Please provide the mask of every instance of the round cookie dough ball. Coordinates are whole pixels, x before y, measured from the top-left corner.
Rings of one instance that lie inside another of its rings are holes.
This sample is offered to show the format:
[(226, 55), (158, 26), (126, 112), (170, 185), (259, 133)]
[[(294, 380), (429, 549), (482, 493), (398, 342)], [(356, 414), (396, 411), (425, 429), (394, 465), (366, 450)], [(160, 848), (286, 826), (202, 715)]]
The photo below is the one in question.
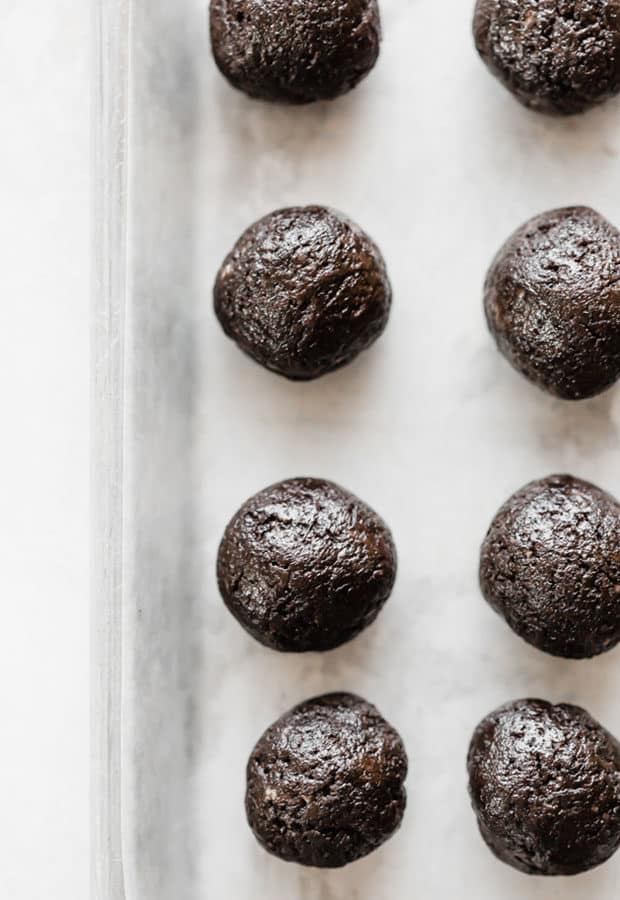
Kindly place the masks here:
[(210, 23), (212, 49), (217, 66), (232, 85), (252, 97), (272, 101), (296, 104), (332, 99), (351, 90), (372, 70), (379, 55), (381, 32), (379, 11), (376, 0), (307, 0), (294, 3), (284, 0), (211, 0)]
[(482, 837), (496, 857), (524, 873), (536, 875), (574, 875), (593, 868), (606, 861), (620, 847), (620, 743), (583, 709), (565, 704), (554, 706), (544, 701), (531, 699), (512, 702), (488, 715), (476, 729), (469, 749), (468, 766), (470, 795)]
[(477, 50), (488, 68), (521, 103), (534, 110), (548, 114), (567, 115), (581, 112), (606, 100), (620, 91), (620, 0), (478, 0), (475, 10), (473, 29)]
[(486, 277), (484, 300), (487, 322), (499, 349), (512, 365), (534, 383), (557, 397), (572, 401), (593, 396), (612, 386), (620, 376), (620, 232), (594, 210), (583, 207), (571, 207), (544, 213), (530, 220), (513, 234), (499, 251)]
[(322, 868), (338, 868), (366, 856), (390, 838), (400, 826), (406, 806), (405, 780), (408, 766), (407, 756), (401, 738), (392, 726), (384, 720), (374, 706), (351, 694), (339, 693), (322, 696), (303, 703), (284, 715), (263, 734), (251, 754), (247, 768), (246, 812), (250, 826), (260, 844), (268, 851), (284, 861)]
[(513, 495), (498, 512), (481, 547), (480, 582), (485, 598), (519, 636), (539, 649), (565, 658), (585, 658), (601, 654), (620, 642), (620, 506), (615, 499), (590, 483), (565, 475), (557, 475), (530, 483)]
[(219, 549), (217, 564), (218, 583), (225, 604), (242, 626), (259, 642), (276, 650), (294, 652), (329, 650), (349, 641), (374, 621), (391, 592), (396, 576), (396, 551), (389, 529), (379, 516), (358, 498), (331, 482), (308, 478), (298, 478), (281, 482), (265, 489), (248, 500), (235, 515), (227, 527)]
[(376, 340), (386, 327), (391, 305), (391, 289), (383, 259), (376, 245), (361, 229), (337, 212), (318, 206), (280, 210), (266, 216), (246, 230), (224, 262), (217, 276), (214, 292), (216, 314), (225, 332), (243, 351), (268, 369), (293, 380), (311, 380), (334, 370), (351, 361)]

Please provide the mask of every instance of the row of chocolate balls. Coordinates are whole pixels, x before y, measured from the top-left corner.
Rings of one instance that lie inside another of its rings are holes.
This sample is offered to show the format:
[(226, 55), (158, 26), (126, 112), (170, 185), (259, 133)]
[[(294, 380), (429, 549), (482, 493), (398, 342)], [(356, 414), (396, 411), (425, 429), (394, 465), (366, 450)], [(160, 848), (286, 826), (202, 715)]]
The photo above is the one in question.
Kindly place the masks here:
[[(217, 66), (231, 84), (250, 96), (274, 102), (301, 103), (334, 98), (351, 90), (373, 69), (380, 51), (381, 23), (377, 0), (308, 0), (292, 3), (288, 0), (210, 0), (210, 25), (212, 49)], [(491, 72), (527, 107), (550, 114), (574, 114), (610, 98), (620, 90), (620, 19), (617, 0), (477, 0), (474, 13), (473, 30), (477, 50)], [(442, 29), (450, 10), (442, 11)]]
[[(608, 860), (620, 846), (620, 743), (584, 709), (568, 704), (553, 705), (543, 700), (525, 699), (506, 704), (485, 717), (474, 731), (467, 758), (470, 797), (482, 838), (497, 858), (525, 874), (552, 876), (580, 874)], [(313, 698), (287, 712), (264, 732), (252, 751), (246, 769), (246, 816), (256, 838), (267, 851), (287, 862), (323, 868), (339, 868), (365, 856), (387, 841), (398, 829), (405, 813), (408, 758), (401, 736), (370, 703), (352, 694), (336, 693)]]
[[(387, 326), (392, 300), (391, 286), (381, 252), (368, 235), (346, 217), (322, 206), (282, 209), (262, 218), (243, 233), (225, 260), (217, 276), (214, 291), (216, 313), (226, 334), (244, 351), (267, 368), (290, 379), (309, 380), (340, 368), (373, 343)], [(602, 392), (620, 378), (620, 232), (600, 214), (584, 206), (547, 211), (524, 224), (502, 245), (488, 272), (484, 288), (484, 304), (488, 325), (501, 352), (518, 371), (542, 388), (561, 398), (575, 400), (590, 397)]]
[[(351, 639), (374, 620), (392, 590), (396, 573), (396, 550), (388, 527), (369, 506), (333, 483), (311, 479), (294, 479), (271, 486), (248, 500), (229, 523), (218, 551), (218, 584), (227, 607), (252, 636), (279, 651), (328, 650)], [(469, 791), (482, 837), (498, 858), (529, 875), (573, 875), (603, 863), (620, 847), (620, 743), (582, 708), (527, 699), (507, 704), (484, 718), (474, 733), (468, 755)], [(335, 694), (311, 699), (282, 716), (259, 738), (247, 765), (246, 814), (253, 832), (264, 848), (285, 861), (320, 867), (339, 867), (365, 856), (386, 841), (400, 827), (406, 804), (407, 755), (399, 734), (370, 703), (350, 694)], [(590, 484), (564, 475), (533, 482), (511, 497), (495, 517), (482, 547), (480, 574), (484, 595), (520, 635), (545, 651), (571, 657), (591, 656), (609, 649), (620, 640), (620, 506), (611, 497)]]
[[(248, 633), (265, 646), (284, 652), (326, 651), (347, 643), (374, 621), (392, 592), (397, 572), (397, 554), (391, 532), (380, 516), (360, 499), (334, 483), (314, 478), (294, 478), (272, 485), (247, 500), (228, 524), (219, 548), (217, 563), (218, 585), (227, 608)], [(600, 655), (620, 643), (620, 505), (612, 496), (590, 483), (567, 475), (555, 475), (530, 483), (511, 496), (494, 517), (481, 548), (479, 574), (483, 596), (517, 634), (542, 651), (564, 658), (581, 659)]]

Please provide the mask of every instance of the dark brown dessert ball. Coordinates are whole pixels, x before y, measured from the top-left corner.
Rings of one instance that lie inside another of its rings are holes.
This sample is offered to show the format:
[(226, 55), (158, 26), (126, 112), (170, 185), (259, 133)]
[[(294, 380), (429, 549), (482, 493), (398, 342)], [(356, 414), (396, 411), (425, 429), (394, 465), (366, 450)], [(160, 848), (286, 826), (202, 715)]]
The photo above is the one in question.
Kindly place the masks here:
[(401, 738), (392, 726), (384, 720), (374, 706), (351, 694), (338, 693), (315, 698), (303, 703), (284, 715), (263, 734), (251, 754), (247, 768), (246, 810), (249, 823), (257, 839), (266, 850), (285, 861), (323, 868), (338, 868), (366, 856), (390, 838), (400, 826), (406, 806), (405, 780), (408, 766), (407, 756)]
[(301, 104), (323, 99), (332, 99), (351, 90), (371, 71), (378, 59), (381, 35), (380, 15), (376, 0), (305, 0), (298, 2), (286, 0), (211, 0), (210, 23), (212, 49), (217, 66), (232, 85), (252, 97), (272, 101)]
[(487, 275), (484, 300), (487, 321), (498, 347), (514, 368), (540, 387), (560, 398), (576, 400), (593, 396), (607, 389), (620, 377), (620, 232), (594, 210), (583, 207), (572, 207), (544, 213), (532, 219), (515, 232), (499, 251)]
[(340, 214), (322, 207), (282, 209), (265, 217), (246, 230), (224, 262), (217, 276), (214, 292), (216, 314), (225, 332), (243, 351), (268, 369), (294, 380), (311, 380), (334, 370), (351, 361), (377, 339), (387, 324), (391, 303), (391, 289), (383, 259), (376, 245), (361, 229)]
[(298, 478), (281, 482), (265, 489), (248, 500), (229, 523), (220, 546), (217, 563), (217, 574), (220, 591), (229, 610), (247, 631), (261, 643), (276, 650), (298, 652), (328, 650), (349, 641), (373, 622), (392, 590), (396, 573), (396, 551), (389, 529), (378, 515), (358, 498), (333, 483), (312, 478)]
[(539, 112), (560, 115), (579, 113), (608, 99), (620, 91), (620, 0), (478, 0), (474, 16), (474, 37), (478, 52), (489, 69), (523, 105)]
[(476, 729), (469, 749), (468, 764), (470, 795), (482, 837), (496, 857), (524, 873), (536, 875), (574, 875), (593, 868), (606, 861), (620, 847), (620, 743), (583, 709), (565, 704), (554, 706), (544, 701), (531, 699), (512, 702), (488, 715)]
[(569, 658), (591, 657), (607, 651), (620, 641), (620, 506), (613, 497), (591, 484), (567, 475), (555, 475), (529, 484), (513, 495), (498, 512), (489, 529), (481, 550), (480, 581), (484, 597), (517, 634), (536, 647), (554, 655)]

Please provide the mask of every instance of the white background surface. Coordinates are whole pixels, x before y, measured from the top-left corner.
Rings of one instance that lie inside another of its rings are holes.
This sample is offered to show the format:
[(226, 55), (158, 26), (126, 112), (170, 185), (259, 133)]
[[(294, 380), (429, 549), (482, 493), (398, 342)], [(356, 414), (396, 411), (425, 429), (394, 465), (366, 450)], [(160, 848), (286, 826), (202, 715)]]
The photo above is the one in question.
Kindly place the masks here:
[[(147, 681), (154, 699), (151, 727), (170, 712), (190, 721), (190, 754), (155, 743), (144, 785), (159, 784), (161, 803), (147, 824), (151, 851), (167, 849), (168, 873), (149, 869), (132, 900), (178, 900), (240, 898), (326, 898), (433, 897), (607, 900), (618, 895), (620, 861), (569, 883), (525, 879), (492, 860), (478, 839), (464, 792), (463, 755), (474, 721), (497, 703), (528, 691), (584, 703), (618, 732), (618, 654), (581, 665), (550, 660), (519, 643), (479, 601), (474, 578), (477, 543), (497, 504), (525, 479), (567, 468), (620, 493), (618, 466), (619, 393), (570, 409), (531, 390), (493, 355), (480, 317), (479, 287), (490, 254), (508, 231), (533, 212), (563, 202), (590, 202), (618, 222), (619, 104), (570, 123), (547, 123), (520, 110), (484, 75), (468, 44), (469, 8), (459, 0), (442, 54), (426, 40), (446, 23), (446, 4), (384, 0), (386, 35), (381, 65), (357, 94), (328, 109), (283, 114), (232, 95), (203, 57), (203, 2), (163, 3), (172, 39), (161, 55), (183, 65), (157, 71), (165, 102), (154, 114), (156, 127), (166, 128), (172, 162), (185, 165), (180, 185), (171, 178), (170, 162), (150, 172), (170, 192), (168, 235), (182, 222), (181, 239), (191, 240), (194, 212), (199, 214), (194, 278), (184, 271), (192, 314), (201, 325), (196, 349), (218, 348), (196, 371), (218, 389), (196, 399), (195, 420), (218, 424), (200, 433), (195, 455), (202, 501), (195, 555), (207, 554), (196, 619), (187, 624), (178, 611), (168, 622), (174, 685), (152, 656)], [(88, 4), (81, 0), (0, 0), (0, 109), (1, 261), (0, 402), (2, 410), (0, 568), (3, 623), (0, 633), (0, 896), (9, 900), (82, 900), (87, 896), (88, 742), (88, 544), (89, 56)], [(396, 593), (373, 630), (339, 654), (297, 660), (270, 655), (245, 637), (219, 606), (212, 579), (213, 554), (225, 519), (246, 495), (269, 481), (300, 471), (337, 478), (374, 504), (393, 526), (402, 556)], [(339, 205), (371, 231), (385, 251), (396, 291), (393, 323), (376, 350), (326, 383), (294, 387), (258, 370), (225, 341), (202, 305), (222, 254), (249, 220), (279, 204), (313, 200)], [(317, 690), (338, 687), (363, 691), (401, 728), (411, 752), (410, 807), (402, 832), (379, 854), (342, 873), (305, 873), (269, 859), (255, 846), (242, 820), (240, 771), (259, 730), (291, 703)], [(172, 124), (168, 105), (177, 89), (186, 97)], [(404, 480), (416, 515), (409, 516), (395, 472)], [(457, 264), (452, 253), (467, 235), (468, 243)], [(205, 203), (213, 184), (219, 184), (215, 205)], [(209, 659), (202, 653), (208, 639), (216, 652)]]
[[(620, 732), (620, 650), (582, 663), (553, 659), (522, 643), (482, 601), (477, 583), (478, 548), (492, 516), (509, 493), (531, 479), (559, 470), (590, 478), (619, 496), (620, 388), (580, 405), (557, 402), (523, 381), (496, 353), (482, 318), (481, 291), (485, 270), (503, 239), (529, 216), (551, 207), (581, 201), (620, 223), (620, 102), (570, 121), (548, 120), (525, 111), (487, 74), (474, 53), (470, 34), (471, 4), (462, 0), (382, 0), (385, 38), (378, 68), (354, 93), (334, 103), (292, 110), (256, 103), (234, 92), (219, 76), (206, 50), (204, 0), (135, 0), (131, 166), (132, 284), (130, 327), (130, 476), (125, 637), (124, 845), (128, 900), (553, 900), (617, 900), (620, 893), (620, 855), (599, 870), (571, 880), (527, 878), (496, 861), (481, 842), (467, 796), (465, 762), (468, 742), (478, 719), (506, 700), (529, 695), (581, 703), (615, 732)], [(302, 474), (330, 477), (356, 492), (383, 515), (394, 531), (401, 564), (396, 589), (375, 624), (349, 645), (324, 655), (281, 656), (254, 643), (224, 609), (213, 578), (216, 549), (227, 520), (246, 497), (274, 480)], [(385, 335), (353, 364), (311, 384), (292, 384), (257, 367), (224, 337), (212, 314), (210, 292), (217, 268), (241, 230), (255, 218), (279, 206), (317, 201), (339, 207), (370, 232), (384, 252), (394, 287), (393, 313)], [(411, 756), (408, 811), (400, 833), (377, 853), (339, 872), (308, 871), (268, 857), (253, 840), (243, 814), (244, 769), (249, 751), (263, 729), (292, 704), (324, 690), (351, 689), (372, 700), (401, 731)]]
[(88, 624), (89, 590), (88, 582), (89, 214), (89, 3), (84, 0), (0, 0), (0, 303), (0, 380), (1, 438), (0, 589), (2, 616), (0, 645), (0, 896), (5, 900), (85, 900), (88, 892)]

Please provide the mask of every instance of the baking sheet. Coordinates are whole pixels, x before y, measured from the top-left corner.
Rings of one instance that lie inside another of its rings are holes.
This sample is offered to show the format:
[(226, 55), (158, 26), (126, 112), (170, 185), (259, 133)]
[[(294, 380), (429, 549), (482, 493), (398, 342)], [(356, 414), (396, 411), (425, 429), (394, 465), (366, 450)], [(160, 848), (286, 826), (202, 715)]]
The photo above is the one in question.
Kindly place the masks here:
[[(382, 0), (384, 42), (378, 68), (355, 92), (337, 102), (292, 110), (256, 103), (233, 91), (218, 74), (208, 51), (205, 0), (133, 0), (129, 66), (128, 253), (123, 410), (124, 448), (121, 792), (124, 889), (127, 900), (331, 900), (424, 897), (487, 900), (613, 900), (620, 890), (620, 858), (587, 875), (568, 880), (530, 879), (496, 862), (478, 836), (466, 789), (465, 756), (472, 730), (482, 716), (505, 700), (530, 695), (579, 703), (620, 734), (620, 651), (582, 663), (554, 660), (523, 644), (482, 602), (477, 585), (478, 547), (494, 511), (509, 493), (531, 479), (562, 470), (587, 478), (619, 495), (620, 388), (577, 406), (553, 400), (527, 384), (497, 355), (484, 325), (480, 291), (486, 268), (502, 240), (528, 216), (554, 206), (585, 202), (619, 223), (620, 103), (579, 118), (555, 122), (524, 111), (488, 75), (475, 55), (470, 34), (471, 7), (460, 0)], [(396, 590), (375, 625), (347, 647), (323, 655), (281, 656), (255, 644), (226, 612), (217, 592), (213, 562), (225, 522), (247, 496), (275, 480), (309, 474), (339, 481), (379, 510), (393, 529), (401, 562)], [(352, 365), (312, 384), (291, 384), (257, 367), (223, 336), (212, 314), (211, 288), (218, 265), (243, 228), (275, 207), (311, 202), (331, 205), (351, 216), (376, 239), (385, 254), (394, 290), (393, 315), (384, 337)], [(355, 691), (370, 699), (400, 729), (410, 754), (409, 807), (402, 830), (381, 851), (341, 871), (319, 872), (281, 863), (260, 850), (244, 821), (244, 762), (261, 731), (289, 706), (316, 693), (339, 689)]]

